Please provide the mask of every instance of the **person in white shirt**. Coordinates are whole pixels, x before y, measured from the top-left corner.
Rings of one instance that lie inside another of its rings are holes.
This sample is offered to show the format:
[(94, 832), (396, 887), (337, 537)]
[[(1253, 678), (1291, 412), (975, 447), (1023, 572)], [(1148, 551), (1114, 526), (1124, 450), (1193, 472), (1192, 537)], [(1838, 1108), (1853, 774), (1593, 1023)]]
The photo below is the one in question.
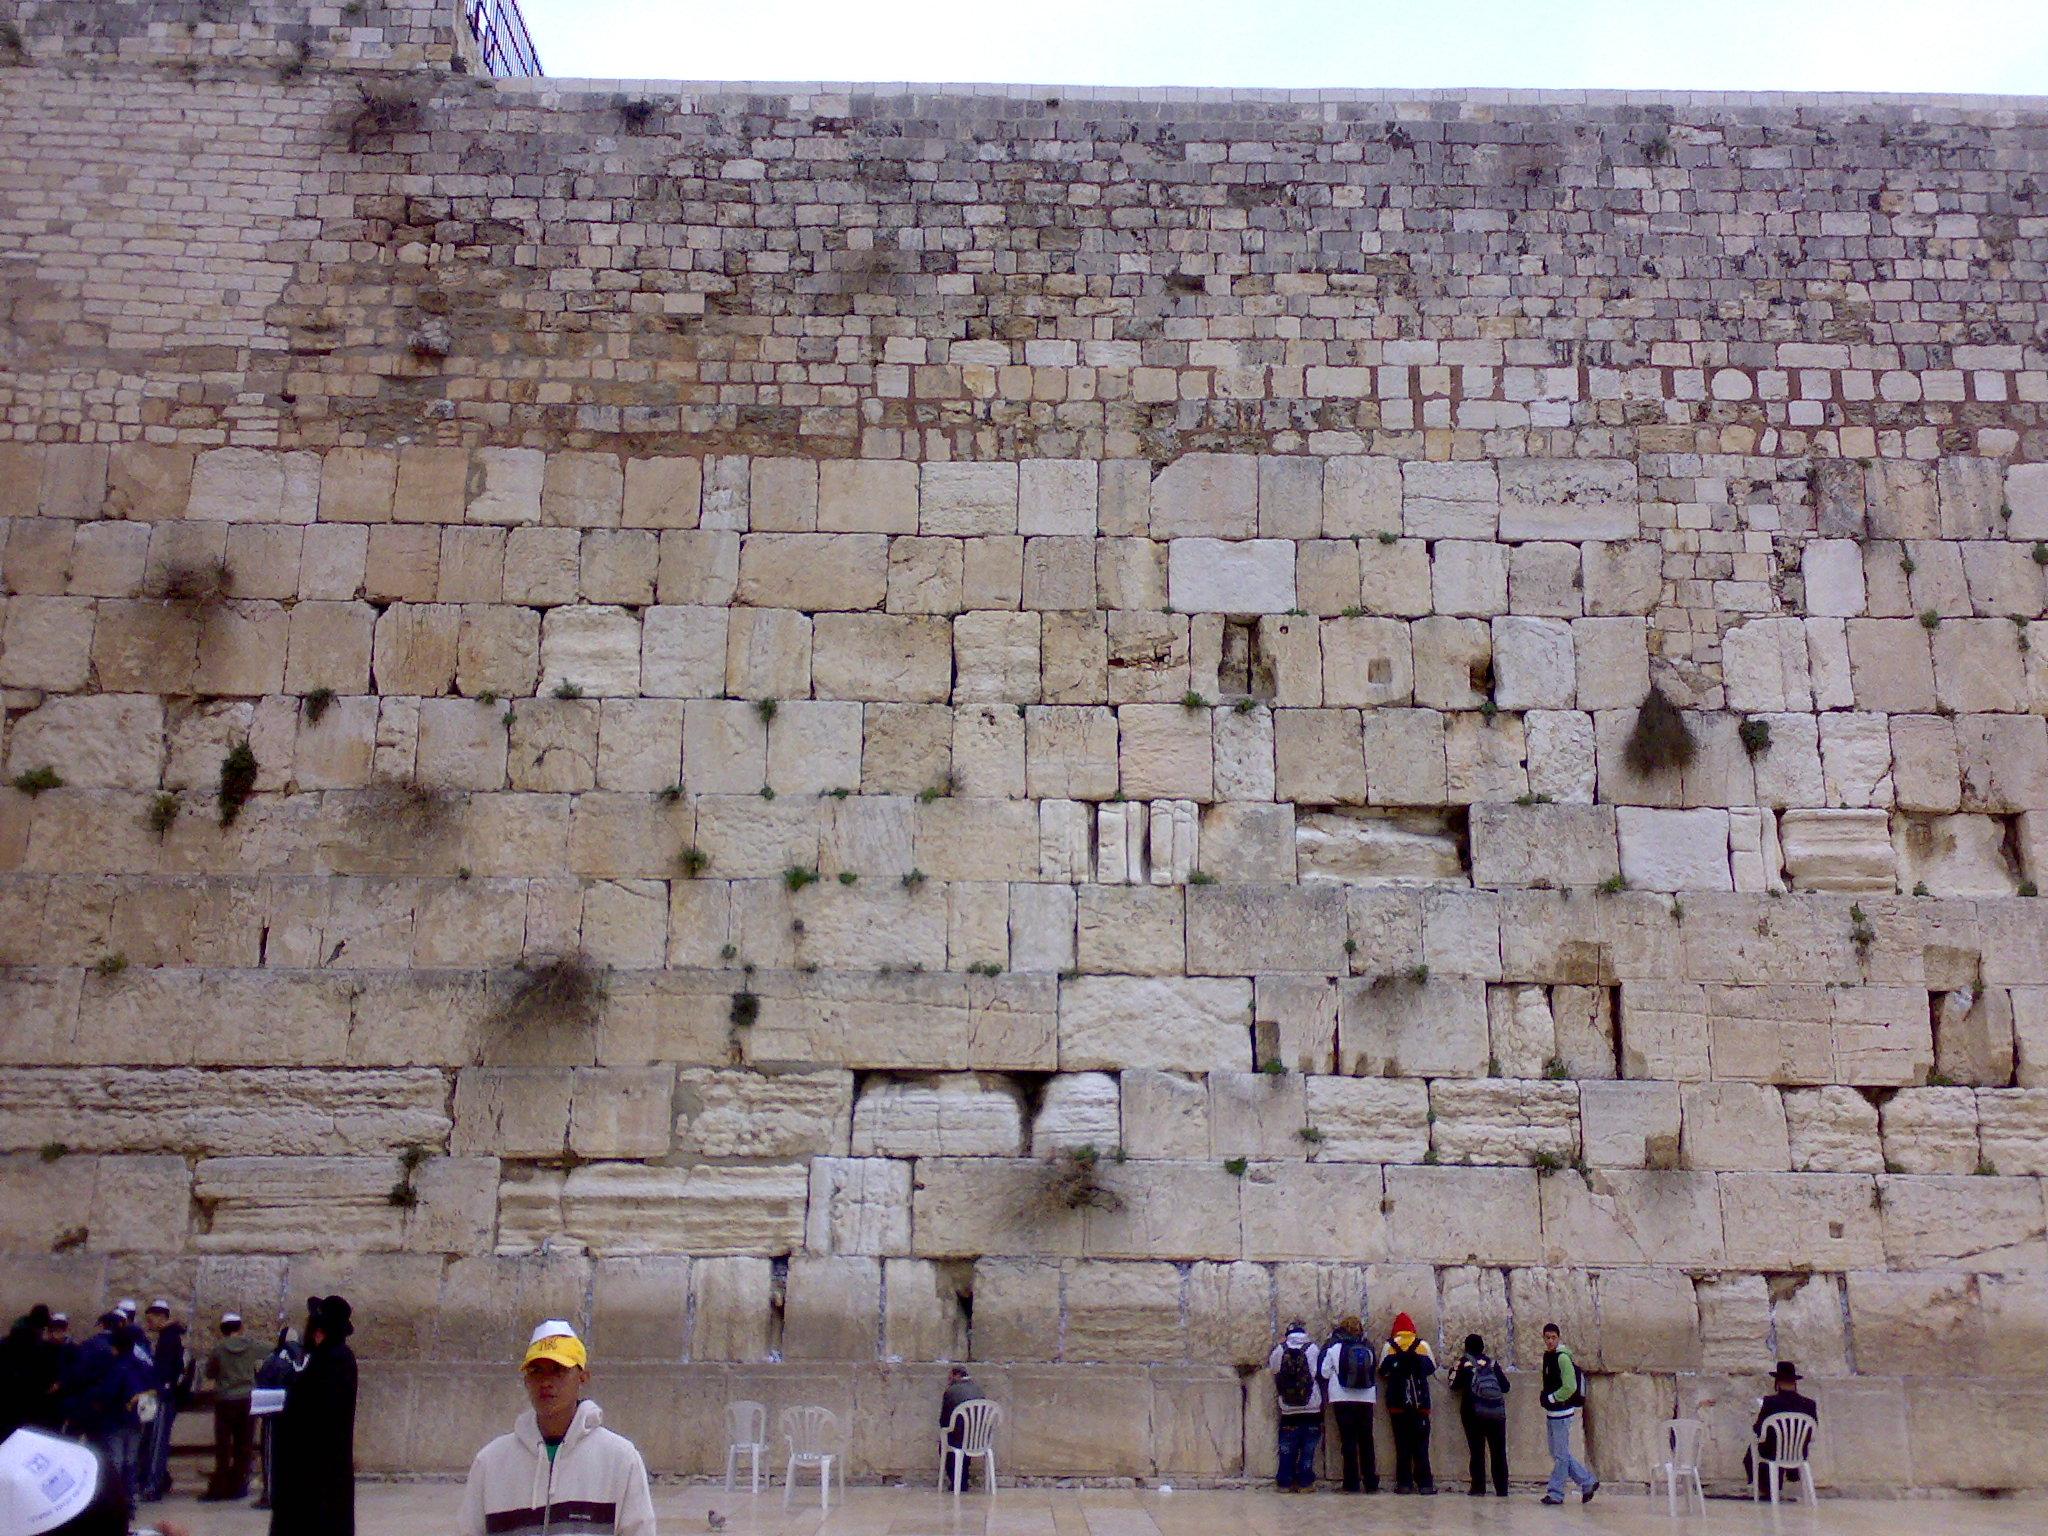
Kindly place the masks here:
[(1344, 1492), (1379, 1492), (1379, 1478), (1375, 1462), (1372, 1422), (1377, 1397), (1376, 1382), (1377, 1353), (1365, 1336), (1362, 1320), (1354, 1314), (1340, 1319), (1330, 1340), (1323, 1346), (1321, 1374), (1340, 1446)]
[(471, 1468), (456, 1530), (464, 1536), (543, 1536), (546, 1531), (572, 1528), (586, 1536), (655, 1536), (656, 1527), (644, 1462), (631, 1441), (603, 1427), (599, 1406), (583, 1396), (589, 1380), (587, 1349), (568, 1323), (549, 1319), (535, 1329), (520, 1369), (531, 1407), (519, 1417), (512, 1431), (493, 1440), (478, 1453)]

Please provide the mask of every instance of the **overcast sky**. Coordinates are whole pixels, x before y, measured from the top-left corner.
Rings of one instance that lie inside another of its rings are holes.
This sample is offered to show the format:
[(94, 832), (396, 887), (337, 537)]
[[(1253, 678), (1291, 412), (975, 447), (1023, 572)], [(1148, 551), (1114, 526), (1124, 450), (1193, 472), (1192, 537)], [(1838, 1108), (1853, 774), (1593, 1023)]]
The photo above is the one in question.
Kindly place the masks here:
[(521, 0), (547, 75), (577, 77), (1293, 87), (1498, 87), (2048, 93), (2048, 0), (1399, 0), (718, 0)]

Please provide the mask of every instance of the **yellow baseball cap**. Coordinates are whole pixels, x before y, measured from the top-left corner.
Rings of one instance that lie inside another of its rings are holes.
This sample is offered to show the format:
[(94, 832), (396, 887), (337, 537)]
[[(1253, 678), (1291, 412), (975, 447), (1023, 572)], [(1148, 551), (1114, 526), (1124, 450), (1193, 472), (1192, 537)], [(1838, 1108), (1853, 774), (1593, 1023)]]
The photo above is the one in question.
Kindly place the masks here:
[(585, 1346), (565, 1320), (548, 1320), (537, 1326), (532, 1335), (522, 1363), (522, 1370), (539, 1360), (551, 1361), (568, 1368), (585, 1368), (588, 1363), (588, 1354)]

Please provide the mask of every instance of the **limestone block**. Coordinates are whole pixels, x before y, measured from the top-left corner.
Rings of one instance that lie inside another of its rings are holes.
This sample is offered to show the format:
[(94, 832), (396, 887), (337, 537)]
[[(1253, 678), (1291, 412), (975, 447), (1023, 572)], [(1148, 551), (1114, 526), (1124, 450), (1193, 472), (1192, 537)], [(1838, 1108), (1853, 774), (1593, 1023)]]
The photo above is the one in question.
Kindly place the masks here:
[(95, 605), (84, 598), (17, 596), (8, 602), (4, 630), (0, 632), (0, 682), (11, 687), (68, 692), (83, 689), (90, 674)]
[(664, 456), (628, 459), (624, 464), (621, 523), (628, 528), (671, 529), (695, 529), (699, 524), (702, 488), (702, 461), (694, 457)]
[[(1348, 1274), (1342, 1261), (1362, 1262), (1387, 1257), (1387, 1210), (1381, 1175), (1364, 1165), (1310, 1165), (1295, 1161), (1254, 1163), (1243, 1180), (1234, 1180), (1242, 1204), (1244, 1257), (1255, 1260), (1340, 1261), (1327, 1270), (1319, 1265), (1304, 1278), (1325, 1295), (1335, 1292), (1350, 1301), (1360, 1293), (1355, 1270)], [(1297, 1217), (1306, 1209), (1329, 1212), (1329, 1230), (1318, 1234)], [(1282, 1270), (1279, 1277), (1282, 1305), (1303, 1271)]]
[[(918, 1160), (913, 1188), (913, 1254), (923, 1258), (977, 1258), (984, 1255), (1078, 1256), (1082, 1250), (1086, 1213), (1067, 1207), (1052, 1181), (1048, 1165), (1033, 1161), (929, 1158)], [(1113, 1171), (1120, 1180), (1134, 1164)], [(987, 1305), (977, 1293), (977, 1312)]]
[(1186, 968), (1187, 953), (1182, 892), (1174, 889), (1084, 886), (1078, 891), (1077, 910), (1078, 925), (1077, 964), (1085, 971), (1149, 975), (1181, 975)]
[(857, 787), (861, 778), (862, 708), (858, 703), (796, 700), (779, 706), (768, 727), (768, 783), (779, 793), (822, 795)]
[(2007, 856), (2005, 823), (1995, 818), (1976, 815), (1925, 816), (1900, 815), (1892, 828), (1899, 883), (1909, 889), (1923, 884), (1937, 896), (2003, 896), (2015, 893), (2019, 875)]
[(1329, 458), (1323, 464), (1322, 501), (1322, 534), (1331, 539), (1401, 532), (1401, 463), (1391, 458), (1346, 455)]
[(1976, 1091), (1971, 1088), (1905, 1088), (1884, 1103), (1881, 1110), (1882, 1140), (1885, 1164), (1889, 1171), (1910, 1174), (1974, 1174), (1979, 1164), (1978, 1112)]
[(595, 786), (598, 714), (595, 701), (550, 698), (523, 702), (515, 712), (509, 740), (508, 771), (512, 789), (573, 793)]
[(951, 769), (952, 715), (944, 706), (871, 704), (864, 709), (862, 788), (865, 793), (918, 793), (943, 784)]
[(1632, 540), (1639, 532), (1636, 465), (1629, 460), (1553, 459), (1504, 459), (1500, 464), (1500, 538), (1512, 541), (1539, 539), (1598, 540)]
[(1023, 541), (1019, 536), (968, 538), (963, 545), (962, 604), (967, 609), (1016, 609), (1020, 606)]
[(662, 532), (657, 567), (657, 597), (662, 603), (717, 606), (729, 603), (736, 592), (740, 540), (737, 534), (720, 531), (679, 530)]
[(1727, 1173), (1719, 1176), (1724, 1210), (1742, 1214), (1727, 1223), (1726, 1243), (1727, 1261), (1733, 1267), (1794, 1271), (1851, 1269), (1878, 1264), (1885, 1247), (1870, 1179), (1862, 1175), (1824, 1174)]
[(1802, 572), (1805, 596), (1805, 610), (1808, 614), (1849, 618), (1861, 615), (1865, 611), (1866, 593), (1862, 551), (1856, 541), (1845, 539), (1823, 539), (1808, 542), (1802, 549)]
[(1924, 1081), (1933, 1059), (1933, 1044), (1920, 989), (1870, 987), (1837, 989), (1833, 994), (1834, 1016), (1831, 1032), (1835, 1078), (1849, 1084), (1900, 1086)]
[(916, 865), (933, 879), (1008, 881), (1034, 878), (1039, 864), (1038, 817), (1030, 802), (945, 798), (919, 806), (915, 845)]
[(1025, 609), (1060, 611), (1092, 610), (1096, 608), (1096, 552), (1093, 538), (1049, 536), (1028, 539), (1024, 548), (1021, 601)]
[(1496, 467), (1492, 462), (1410, 462), (1403, 463), (1403, 530), (1412, 538), (1456, 538), (1491, 539), (1496, 535), (1500, 498)]
[(1059, 1075), (1047, 1083), (1031, 1124), (1031, 1155), (1044, 1159), (1062, 1149), (1092, 1146), (1103, 1152), (1123, 1146), (1120, 1091), (1117, 1076), (1105, 1073), (1079, 1073)]
[(578, 528), (614, 528), (620, 526), (624, 477), (619, 459), (614, 454), (589, 452), (558, 452), (548, 456), (542, 479), (542, 521), (547, 525)]
[(1767, 1085), (1735, 1082), (1686, 1083), (1681, 1090), (1683, 1115), (1681, 1151), (1684, 1166), (1695, 1170), (1728, 1169), (1759, 1171), (1787, 1171), (1791, 1165), (1785, 1110), (1778, 1089)]
[(351, 602), (305, 601), (293, 607), (290, 624), (289, 657), (285, 673), (285, 690), (303, 694), (324, 686), (338, 693), (361, 693), (369, 690), (371, 649), (376, 612), (369, 605)]
[(880, 1260), (866, 1256), (804, 1256), (792, 1257), (788, 1271), (783, 1336), (783, 1354), (790, 1360), (837, 1360), (870, 1358), (879, 1333), (882, 1277)]
[(576, 1067), (569, 1127), (569, 1149), (579, 1157), (666, 1157), (672, 1145), (672, 1100), (676, 1077), (673, 1067), (659, 1065), (642, 1067)]
[(866, 1085), (853, 1109), (852, 1152), (855, 1157), (978, 1156), (1015, 1158), (1025, 1153), (1023, 1105), (1015, 1089), (1002, 1079), (978, 1074), (952, 1074), (919, 1080), (877, 1080)]
[(1108, 698), (1108, 659), (1106, 625), (1100, 612), (1047, 614), (1041, 620), (1041, 692), (1045, 702), (1052, 704), (1101, 704)]
[(1745, 711), (1807, 710), (1813, 701), (1805, 625), (1793, 618), (1755, 618), (1725, 631), (1723, 638), (1723, 665), (1729, 708)]
[(193, 466), (190, 497), (184, 515), (192, 521), (306, 524), (314, 522), (321, 474), (321, 457), (308, 452), (280, 453), (250, 448), (221, 448), (200, 452)]
[(478, 450), (471, 458), (466, 519), (471, 524), (536, 525), (540, 522), (545, 463), (544, 456), (539, 450), (512, 448), (487, 448)]
[(1194, 453), (1181, 456), (1158, 473), (1151, 486), (1150, 528), (1155, 537), (1204, 536), (1221, 539), (1251, 539), (1258, 533), (1258, 459), (1248, 455)]
[(1182, 1353), (1182, 1279), (1174, 1265), (1159, 1263), (1118, 1264), (1083, 1262), (1071, 1267), (1065, 1278), (1066, 1325), (1063, 1358), (1070, 1360), (1142, 1360), (1177, 1359)]
[(1672, 811), (1622, 805), (1616, 809), (1622, 876), (1632, 888), (1660, 891), (1732, 890), (1729, 862), (1728, 812), (1710, 809)]
[(1360, 602), (1367, 614), (1414, 618), (1430, 612), (1429, 562), (1427, 545), (1418, 537), (1386, 544), (1375, 541), (1358, 545), (1357, 552), (1361, 575)]
[(961, 615), (954, 623), (954, 695), (957, 702), (985, 702), (1026, 703), (1038, 698), (1041, 666), (1039, 617), (1034, 613), (973, 612)]
[(1185, 615), (1144, 612), (1114, 611), (1107, 618), (1107, 665), (1110, 703), (1179, 700), (1189, 689), (1189, 625)]
[(1171, 1072), (1148, 1069), (1130, 1069), (1119, 1075), (1123, 1101), (1123, 1146), (1133, 1158), (1206, 1159), (1210, 1149), (1209, 1100), (1205, 1080)]
[(918, 525), (918, 465), (909, 462), (829, 459), (818, 464), (816, 495), (816, 527), (825, 532), (916, 533)]
[(202, 1252), (289, 1252), (315, 1250), (397, 1250), (410, 1216), (386, 1197), (400, 1175), (397, 1159), (329, 1157), (235, 1157), (206, 1159), (197, 1164), (192, 1192), (204, 1216), (204, 1229), (193, 1240)]
[(820, 614), (814, 625), (813, 680), (818, 697), (907, 702), (940, 701), (950, 696), (952, 676), (952, 628), (944, 618), (865, 614)]
[(1258, 614), (1284, 613), (1296, 606), (1294, 546), (1291, 541), (1276, 539), (1246, 539), (1239, 541), (1210, 538), (1176, 538), (1169, 543), (1168, 572), (1170, 600), (1177, 611)]
[(1401, 1234), (1403, 1256), (1428, 1264), (1528, 1264), (1538, 1262), (1548, 1242), (1542, 1218), (1553, 1179), (1542, 1179), (1531, 1169), (1389, 1166), (1385, 1171), (1388, 1230)]
[(1136, 800), (1158, 797), (1209, 800), (1214, 792), (1211, 726), (1206, 711), (1175, 704), (1129, 704), (1119, 710), (1119, 773), (1122, 792)]
[(858, 1254), (898, 1254), (908, 1252), (910, 1241), (912, 1163), (900, 1160), (872, 1158), (814, 1157), (811, 1161), (810, 1189), (806, 1220), (806, 1250), (815, 1253)]
[(1070, 885), (1020, 883), (1012, 886), (1009, 893), (1009, 968), (1022, 972), (1061, 972), (1075, 967), (1076, 893)]
[(1491, 986), (1487, 990), (1490, 1071), (1497, 1076), (1532, 1079), (1542, 1077), (1552, 1059), (1558, 1056), (1556, 1028), (1546, 987), (1530, 985)]
[(1251, 983), (1233, 979), (1188, 979), (1087, 976), (1061, 983), (1059, 1001), (1059, 1059), (1061, 1070), (1116, 1070), (1127, 1067), (1225, 1071), (1246, 1069), (1250, 1059)]
[(1490, 627), (1480, 619), (1435, 616), (1417, 621), (1412, 627), (1416, 702), (1427, 707), (1455, 710), (1477, 709), (1491, 693), (1493, 670)]
[(927, 534), (977, 536), (1016, 533), (1019, 505), (1018, 467), (1013, 463), (927, 462), (921, 466), (919, 531)]
[(109, 448), (105, 516), (148, 522), (185, 516), (196, 455), (191, 448), (141, 443), (123, 443)]
[(1194, 974), (1230, 974), (1267, 971), (1308, 971), (1329, 974), (1344, 969), (1343, 944), (1348, 929), (1343, 891), (1310, 887), (1234, 884), (1190, 888), (1188, 895), (1188, 970)]
[(1894, 781), (1898, 806), (1907, 811), (1952, 813), (1961, 806), (1960, 768), (1955, 730), (1952, 721), (1938, 716), (1896, 716), (1891, 720)]
[[(1609, 1169), (1580, 1174), (1566, 1171), (1539, 1179), (1545, 1262), (1583, 1262), (1589, 1264), (1720, 1266), (1723, 1249), (1722, 1205), (1715, 1174)], [(1731, 1176), (1757, 1178), (1775, 1177), (1766, 1175)]]
[(756, 533), (742, 539), (739, 572), (738, 601), (752, 606), (817, 611), (880, 608), (886, 595), (889, 568), (888, 539), (880, 534)]
[(2048, 802), (2048, 722), (2035, 715), (1984, 715), (1960, 717), (1956, 722), (1959, 760), (1962, 780), (1962, 810), (1969, 811), (2009, 812), (2027, 810)]
[(1576, 1084), (1491, 1077), (1467, 1082), (1444, 1080), (1431, 1083), (1432, 1143), (1441, 1161), (1448, 1163), (1527, 1164), (1546, 1157), (1569, 1163), (1579, 1154), (1579, 1096)]
[(2044, 1213), (2039, 1182), (2035, 1179), (1997, 1176), (1921, 1177), (1886, 1174), (1876, 1180), (1882, 1208), (1882, 1250), (1891, 1268), (2008, 1272), (2037, 1268), (2048, 1256), (2048, 1215)]
[(1797, 1172), (1877, 1173), (1883, 1171), (1884, 1159), (1880, 1144), (1878, 1109), (1862, 1094), (1849, 1087), (1825, 1086), (1816, 1088), (1786, 1090), (1782, 1096), (1789, 1137), (1790, 1167)]
[(1595, 737), (1591, 715), (1575, 711), (1535, 711), (1523, 716), (1529, 787), (1532, 794), (1560, 803), (1590, 803), (1594, 798), (1596, 783)]
[(1277, 1059), (1291, 1069), (1305, 1073), (1327, 1072), (1334, 1069), (1337, 1019), (1337, 994), (1334, 982), (1322, 977), (1269, 974), (1256, 979), (1254, 1003), (1254, 1058), (1262, 1064)]
[(13, 722), (7, 738), (7, 776), (11, 778), (46, 767), (57, 773), (67, 786), (155, 789), (164, 764), (164, 714), (161, 700), (135, 693), (52, 697)]
[(1373, 707), (1408, 704), (1413, 697), (1414, 673), (1408, 625), (1394, 618), (1344, 617), (1323, 620), (1320, 626), (1323, 702), (1335, 706)]
[(1387, 806), (1432, 806), (1445, 804), (1449, 791), (1450, 756), (1445, 722), (1446, 717), (1432, 709), (1376, 709), (1363, 712), (1361, 737), (1369, 786), (1368, 797), (1373, 804)]
[(1985, 1088), (1976, 1090), (1979, 1135), (1983, 1165), (2004, 1175), (2038, 1175), (2048, 1168), (2048, 1093), (2038, 1088)]
[(723, 692), (729, 695), (757, 699), (803, 698), (811, 692), (813, 653), (813, 622), (809, 617), (793, 610), (740, 608), (726, 615)]
[(534, 691), (539, 667), (540, 615), (528, 609), (466, 604), (462, 608), (457, 640), (456, 689), (473, 697), (488, 692), (504, 697), (520, 697)]
[(1429, 1149), (1429, 1085), (1419, 1080), (1315, 1075), (1304, 1078), (1307, 1123), (1323, 1134), (1314, 1147), (1315, 1156), (1324, 1162), (1421, 1163)]
[(1930, 636), (1938, 707), (1959, 712), (2014, 712), (2026, 709), (2029, 694), (2018, 628), (2007, 618), (1963, 618), (1944, 621)]
[(749, 466), (748, 501), (748, 525), (758, 532), (806, 532), (816, 529), (819, 497), (819, 465), (809, 459), (754, 457)]
[(2001, 1087), (2013, 1080), (2016, 1032), (2011, 994), (2004, 988), (1966, 987), (1938, 994), (1933, 1015), (1935, 1068), (1952, 1083)]
[[(1607, 806), (1482, 804), (1472, 807), (1470, 822), (1474, 884), (1495, 887), (1544, 884), (1555, 887), (1596, 885), (1620, 873), (1615, 809)], [(1726, 846), (1724, 829), (1721, 847), (1724, 863)]]
[(1384, 976), (1348, 979), (1339, 985), (1339, 1062), (1341, 1071), (1363, 1075), (1438, 1077), (1481, 1077), (1489, 1054), (1484, 981), (1438, 978), (1416, 981), (1403, 969)]
[(1432, 553), (1432, 606), (1437, 613), (1488, 617), (1507, 608), (1508, 559), (1506, 549), (1500, 545), (1469, 540), (1444, 539), (1434, 545)]
[(767, 728), (753, 704), (737, 700), (693, 699), (685, 704), (683, 738), (684, 782), (692, 792), (700, 794), (751, 794), (759, 791), (765, 781)]
[[(1585, 584), (1584, 567), (1580, 546), (1574, 544), (1537, 542), (1512, 546), (1509, 551), (1509, 611), (1515, 614), (1567, 618), (1580, 617), (1584, 611)], [(1588, 546), (1589, 550), (1609, 547), (1597, 544)]]
[(1593, 1168), (1671, 1168), (1678, 1165), (1682, 1127), (1681, 1087), (1671, 1082), (1586, 1082), (1580, 1085), (1583, 1145), (1586, 1162)]
[(1880, 810), (1786, 810), (1778, 820), (1786, 875), (1791, 885), (1800, 890), (1865, 891), (1896, 891), (1896, 855), (1892, 847), (1888, 815)]
[(1559, 619), (1504, 617), (1492, 621), (1492, 643), (1495, 683), (1493, 696), (1499, 707), (1510, 710), (1569, 709), (1576, 699), (1576, 677), (1573, 640), (1570, 626)]
[(1247, 1071), (1212, 1071), (1208, 1078), (1210, 1142), (1208, 1153), (1215, 1158), (1297, 1159), (1305, 1152), (1301, 1131), (1305, 1123), (1303, 1080), (1296, 1076)]
[(769, 1357), (769, 1326), (773, 1316), (771, 1300), (772, 1279), (770, 1261), (764, 1258), (709, 1257), (691, 1259), (690, 1276), (691, 1358), (698, 1360), (755, 1360)]
[(1281, 799), (1317, 803), (1363, 804), (1367, 791), (1359, 713), (1354, 710), (1276, 710), (1272, 717), (1276, 791)]
[(1150, 866), (1150, 880), (1153, 885), (1179, 885), (1189, 883), (1195, 873), (1199, 852), (1199, 807), (1192, 799), (1154, 800), (1150, 805), (1147, 855)]
[(1591, 617), (1572, 621), (1578, 689), (1577, 706), (1582, 710), (1631, 709), (1640, 703), (1649, 687), (1645, 625), (1641, 619), (1626, 617)]
[(808, 1178), (802, 1165), (680, 1169), (617, 1163), (589, 1163), (569, 1171), (561, 1193), (564, 1228), (569, 1236), (586, 1244), (594, 1255), (677, 1252), (711, 1256), (740, 1253), (785, 1254), (801, 1246)]
[[(1448, 716), (1445, 729), (1446, 797), (1455, 806), (1482, 801), (1519, 800), (1528, 794), (1525, 764), (1526, 747), (1520, 718), (1512, 715), (1487, 716), (1462, 713)], [(1374, 776), (1375, 758), (1368, 753), (1368, 774)]]
[(1039, 801), (1039, 877), (1046, 881), (1074, 882), (1088, 879), (1094, 874), (1090, 806), (1080, 802), (1063, 800)]
[(1402, 885), (1462, 884), (1466, 881), (1458, 840), (1442, 815), (1426, 812), (1308, 811), (1297, 816), (1293, 849), (1302, 881)]
[(963, 543), (956, 539), (902, 537), (890, 540), (886, 598), (887, 611), (894, 613), (957, 614), (962, 605)]

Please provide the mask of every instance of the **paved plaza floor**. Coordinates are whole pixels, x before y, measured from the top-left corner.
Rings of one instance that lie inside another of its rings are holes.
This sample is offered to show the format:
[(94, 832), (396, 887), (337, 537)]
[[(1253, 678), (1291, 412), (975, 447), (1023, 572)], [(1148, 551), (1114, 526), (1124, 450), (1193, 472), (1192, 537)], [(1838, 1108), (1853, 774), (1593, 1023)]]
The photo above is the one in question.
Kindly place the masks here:
[[(853, 1488), (821, 1518), (814, 1488), (785, 1512), (779, 1487), (754, 1498), (706, 1486), (657, 1486), (655, 1500), (661, 1536), (709, 1532), (714, 1509), (726, 1517), (725, 1536), (1321, 1536), (1397, 1536), (1410, 1532), (1468, 1536), (1535, 1536), (1596, 1530), (1615, 1536), (1778, 1536), (2035, 1536), (2048, 1526), (2048, 1502), (2018, 1499), (1824, 1500), (1816, 1511), (1713, 1499), (1701, 1515), (1671, 1520), (1664, 1497), (1605, 1489), (1591, 1507), (1542, 1508), (1534, 1491), (1484, 1501), (1451, 1491), (1430, 1499), (1390, 1496), (1283, 1496), (1271, 1490), (1205, 1491), (1014, 1489), (955, 1497), (926, 1488)], [(447, 1536), (462, 1492), (456, 1483), (365, 1483), (358, 1493), (358, 1536)], [(224, 1508), (177, 1498), (158, 1508), (197, 1536), (264, 1536), (268, 1516), (243, 1506)]]

